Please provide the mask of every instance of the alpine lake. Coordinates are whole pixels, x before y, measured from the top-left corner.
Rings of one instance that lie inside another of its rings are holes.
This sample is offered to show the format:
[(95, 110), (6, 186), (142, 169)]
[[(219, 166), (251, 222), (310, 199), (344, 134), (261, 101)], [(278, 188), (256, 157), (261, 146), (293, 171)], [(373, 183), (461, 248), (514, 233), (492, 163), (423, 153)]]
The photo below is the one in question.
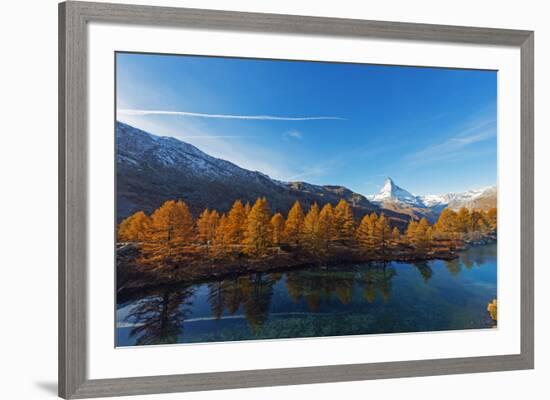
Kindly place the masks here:
[(397, 262), (310, 266), (275, 272), (246, 274), (192, 284), (182, 284), (145, 289), (138, 294), (119, 296), (116, 312), (116, 345), (123, 346), (313, 337), (493, 328), (495, 324), (487, 311), (487, 304), (497, 296), (497, 244), (490, 244), (470, 248), (461, 252), (458, 258), (451, 260), (434, 260), (411, 263)]

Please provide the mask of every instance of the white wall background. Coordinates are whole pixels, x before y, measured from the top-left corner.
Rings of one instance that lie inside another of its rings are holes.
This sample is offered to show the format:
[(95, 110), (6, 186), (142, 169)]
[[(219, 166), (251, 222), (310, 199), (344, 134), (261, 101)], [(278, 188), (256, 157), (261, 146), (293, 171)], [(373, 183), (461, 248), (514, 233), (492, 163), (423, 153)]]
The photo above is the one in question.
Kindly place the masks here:
[[(0, 399), (52, 399), (56, 397), (57, 351), (57, 0), (27, 0), (3, 5), (0, 41), (2, 48), (0, 67), (0, 180), (2, 189), (0, 197), (0, 292), (2, 308), (0, 312)], [(180, 399), (185, 400), (230, 399), (331, 399), (345, 396), (351, 398), (463, 399), (474, 398), (515, 399), (525, 397), (531, 399), (548, 399), (547, 379), (550, 374), (550, 347), (547, 340), (550, 324), (547, 312), (550, 302), (546, 283), (550, 281), (550, 269), (544, 255), (550, 216), (545, 210), (550, 192), (546, 171), (550, 170), (548, 108), (550, 104), (550, 29), (545, 1), (525, 0), (505, 3), (499, 0), (447, 2), (432, 0), (400, 0), (383, 2), (292, 0), (248, 0), (136, 1), (145, 4), (341, 17), (383, 20), (497, 27), (535, 30), (536, 53), (536, 204), (539, 211), (536, 215), (536, 370), (528, 371), (329, 384), (136, 397), (136, 399)]]

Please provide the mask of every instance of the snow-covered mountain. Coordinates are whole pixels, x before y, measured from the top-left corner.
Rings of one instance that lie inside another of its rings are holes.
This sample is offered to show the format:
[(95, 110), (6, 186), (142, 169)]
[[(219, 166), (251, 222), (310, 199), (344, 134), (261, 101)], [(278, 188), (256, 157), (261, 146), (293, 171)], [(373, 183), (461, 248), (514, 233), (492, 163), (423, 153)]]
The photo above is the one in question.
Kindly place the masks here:
[(451, 193), (446, 195), (448, 200), (447, 206), (453, 209), (459, 209), (460, 207), (464, 207), (472, 209), (481, 209), (485, 210), (497, 206), (497, 186), (491, 186), (480, 189), (467, 191), (462, 193)]
[[(464, 192), (453, 193), (449, 193), (441, 195), (434, 195), (418, 196), (426, 207), (432, 207), (443, 206), (455, 209), (459, 208), (463, 206), (469, 208), (476, 208), (476, 204), (482, 208), (487, 208), (482, 206), (481, 205), (480, 200), (486, 200), (489, 204), (493, 198), (496, 202), (496, 186), (485, 187), (485, 188), (469, 190)], [(495, 202), (495, 205), (488, 205), (491, 206), (496, 206)]]
[[(171, 137), (160, 137), (117, 121), (116, 128), (117, 195), (117, 216), (119, 220), (139, 210), (150, 212), (169, 199), (184, 199), (193, 213), (197, 214), (207, 207), (227, 211), (236, 199), (253, 202), (259, 197), (267, 197), (273, 211), (287, 212), (295, 201), (299, 200), (305, 209), (314, 202), (321, 204), (329, 202), (335, 204), (341, 199), (345, 199), (352, 206), (358, 217), (373, 211), (380, 212), (380, 208), (374, 205), (364, 196), (341, 186), (323, 186), (300, 182), (284, 182), (278, 181), (258, 171), (251, 171), (240, 167), (228, 161), (210, 156), (192, 145)], [(402, 224), (408, 220), (406, 215), (394, 213), (387, 215)]]
[(129, 167), (140, 170), (145, 170), (149, 168), (161, 168), (179, 171), (187, 176), (197, 176), (206, 177), (212, 180), (233, 177), (261, 182), (266, 180), (277, 185), (283, 184), (257, 171), (250, 171), (239, 167), (231, 162), (208, 155), (192, 145), (171, 137), (163, 137), (154, 135), (118, 121), (116, 126), (117, 160), (117, 166), (122, 168)]
[(450, 193), (439, 195), (431, 195), (417, 196), (412, 194), (408, 191), (396, 185), (392, 178), (387, 178), (378, 193), (367, 197), (371, 201), (379, 206), (418, 217), (424, 216), (431, 220), (436, 219), (441, 211), (447, 207), (454, 209), (458, 209), (462, 207), (481, 209), (487, 209), (492, 207), (496, 207), (496, 199), (497, 191), (495, 186), (455, 193)]
[(416, 196), (395, 184), (391, 178), (387, 179), (379, 193), (368, 198), (345, 187), (333, 185), (316, 185), (304, 182), (280, 182), (258, 171), (251, 171), (240, 167), (228, 161), (210, 156), (192, 145), (171, 137), (162, 137), (151, 134), (118, 121), (116, 127), (117, 199), (117, 220), (121, 219), (139, 210), (150, 212), (169, 199), (184, 199), (196, 215), (206, 207), (227, 211), (236, 199), (252, 202), (259, 197), (268, 197), (273, 212), (286, 213), (295, 201), (299, 200), (305, 209), (315, 202), (322, 204), (329, 202), (335, 205), (341, 199), (345, 199), (352, 207), (357, 219), (369, 212), (384, 212), (395, 225), (405, 226), (409, 219), (425, 216), (431, 221), (436, 220), (443, 207), (459, 208), (462, 204), (477, 209), (496, 202), (496, 188), (434, 196)]
[(394, 202), (401, 203), (412, 206), (417, 207), (424, 207), (422, 200), (418, 197), (413, 195), (406, 190), (396, 185), (392, 179), (389, 176), (385, 181), (383, 185), (377, 194), (367, 197), (372, 201), (376, 203)]

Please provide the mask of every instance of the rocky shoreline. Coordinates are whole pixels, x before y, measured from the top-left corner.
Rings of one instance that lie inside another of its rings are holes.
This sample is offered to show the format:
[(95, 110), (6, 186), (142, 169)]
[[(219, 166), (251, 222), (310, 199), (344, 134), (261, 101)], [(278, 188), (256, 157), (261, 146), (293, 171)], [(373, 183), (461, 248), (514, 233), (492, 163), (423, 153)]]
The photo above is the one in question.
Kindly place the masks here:
[(281, 272), (298, 268), (360, 263), (407, 262), (414, 262), (438, 259), (447, 260), (455, 259), (463, 248), (452, 251), (447, 249), (440, 249), (421, 254), (408, 247), (404, 246), (390, 255), (382, 256), (378, 255), (366, 257), (355, 251), (350, 252), (348, 247), (343, 251), (335, 250), (330, 256), (316, 257), (310, 254), (300, 253), (281, 252), (256, 259), (238, 257), (227, 260), (217, 260), (206, 257), (199, 259), (194, 259), (184, 263), (154, 268), (138, 264), (139, 251), (136, 244), (117, 244), (117, 291), (131, 290), (162, 285), (187, 283), (191, 284), (203, 282), (213, 279), (217, 279), (251, 273)]

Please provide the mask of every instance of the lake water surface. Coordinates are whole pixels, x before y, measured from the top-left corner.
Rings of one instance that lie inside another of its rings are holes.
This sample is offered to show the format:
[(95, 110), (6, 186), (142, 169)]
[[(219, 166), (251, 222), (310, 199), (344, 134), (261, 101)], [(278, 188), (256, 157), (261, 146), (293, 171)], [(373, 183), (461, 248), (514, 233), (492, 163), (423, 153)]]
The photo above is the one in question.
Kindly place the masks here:
[(390, 262), (385, 264), (365, 264), (331, 265), (268, 273), (255, 273), (190, 285), (182, 285), (145, 290), (138, 295), (119, 296), (116, 315), (117, 346), (307, 337), (488, 328), (494, 325), (487, 312), (487, 305), (497, 294), (497, 246), (493, 244), (471, 248), (461, 253), (460, 257), (452, 261), (436, 260), (413, 263)]

